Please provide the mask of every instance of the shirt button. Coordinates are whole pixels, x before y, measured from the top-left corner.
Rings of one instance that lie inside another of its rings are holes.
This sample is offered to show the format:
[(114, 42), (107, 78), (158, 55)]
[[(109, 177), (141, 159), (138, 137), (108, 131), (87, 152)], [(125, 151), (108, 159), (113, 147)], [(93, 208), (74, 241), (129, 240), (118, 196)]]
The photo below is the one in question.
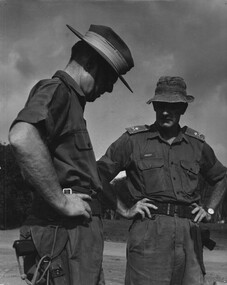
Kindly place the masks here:
[(175, 176), (174, 178), (173, 176), (173, 180), (176, 180)]
[(88, 147), (90, 148), (91, 147), (91, 143), (88, 143)]
[(175, 163), (171, 162), (171, 166), (172, 165)]

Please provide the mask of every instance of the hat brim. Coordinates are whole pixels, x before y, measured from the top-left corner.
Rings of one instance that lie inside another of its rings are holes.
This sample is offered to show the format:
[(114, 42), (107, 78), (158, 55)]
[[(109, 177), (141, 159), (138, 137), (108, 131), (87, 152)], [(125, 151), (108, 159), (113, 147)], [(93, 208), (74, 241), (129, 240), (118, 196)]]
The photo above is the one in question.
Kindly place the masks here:
[(158, 102), (175, 103), (190, 103), (194, 101), (194, 96), (190, 95), (187, 95), (183, 97), (179, 95), (168, 94), (162, 95), (160, 94), (156, 95), (145, 103), (150, 104), (153, 102)]
[(96, 50), (96, 52), (100, 54), (106, 61), (115, 71), (117, 74), (119, 78), (128, 89), (133, 93), (133, 92), (129, 85), (126, 81), (118, 71), (112, 62), (101, 50), (97, 48), (85, 39), (83, 35), (77, 31), (72, 27), (67, 24), (66, 25), (77, 37), (85, 42), (94, 49)]

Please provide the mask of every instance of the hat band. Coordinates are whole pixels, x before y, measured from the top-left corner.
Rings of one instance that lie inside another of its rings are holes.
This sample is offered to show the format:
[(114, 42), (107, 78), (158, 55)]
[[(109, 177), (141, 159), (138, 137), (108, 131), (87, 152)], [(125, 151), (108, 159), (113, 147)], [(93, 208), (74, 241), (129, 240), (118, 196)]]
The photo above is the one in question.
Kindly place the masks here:
[(85, 35), (83, 39), (91, 44), (96, 48), (106, 55), (113, 64), (115, 66), (116, 70), (119, 74), (125, 74), (128, 70), (128, 65), (126, 61), (119, 51), (112, 46), (106, 39), (99, 35), (93, 32), (89, 31), (85, 34)]
[(155, 91), (155, 94), (164, 94), (168, 93), (177, 94), (185, 96), (187, 95), (186, 90), (180, 87), (176, 86), (158, 86)]

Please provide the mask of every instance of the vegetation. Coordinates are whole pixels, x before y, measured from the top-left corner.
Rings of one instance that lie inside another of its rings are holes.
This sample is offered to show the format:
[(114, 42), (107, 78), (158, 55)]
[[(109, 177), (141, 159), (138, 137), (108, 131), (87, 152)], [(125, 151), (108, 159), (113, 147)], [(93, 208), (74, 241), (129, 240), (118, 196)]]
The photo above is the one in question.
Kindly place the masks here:
[[(117, 242), (125, 242), (127, 241), (129, 229), (132, 222), (132, 220), (120, 219), (121, 220), (112, 219), (114, 220), (104, 219), (103, 220), (104, 237), (106, 241)], [(219, 241), (221, 239), (219, 238), (226, 239), (227, 233), (227, 224), (212, 223), (206, 224), (201, 223), (201, 228), (205, 230), (209, 230), (210, 232), (210, 238), (216, 242), (218, 241), (220, 243), (215, 247), (220, 249), (224, 246), (219, 244), (223, 242)]]
[[(24, 181), (19, 168), (18, 164), (17, 164), (12, 150), (8, 144), (4, 144), (0, 143), (0, 229), (7, 229), (19, 227), (25, 219), (28, 214), (29, 210), (31, 206), (31, 193), (28, 186)], [(113, 180), (112, 184), (114, 189), (120, 196), (127, 206), (131, 206), (131, 197), (127, 189), (126, 180), (123, 176), (123, 178)], [(227, 207), (223, 205), (227, 205), (227, 193), (223, 202), (220, 206), (215, 218), (213, 222), (222, 221), (226, 221), (227, 213)], [(212, 187), (211, 187), (203, 181), (201, 179), (200, 187), (202, 190), (202, 200), (205, 201), (209, 198), (212, 191)], [(103, 218), (110, 220), (120, 220), (120, 216), (111, 210), (105, 209), (103, 213)], [(126, 220), (123, 224), (124, 224), (123, 228), (125, 228), (125, 224), (129, 225)], [(108, 224), (107, 228), (112, 226)], [(121, 223), (119, 221), (119, 229)], [(119, 234), (122, 236), (122, 233)]]
[[(118, 179), (114, 179), (112, 183), (114, 189), (125, 203), (127, 206), (131, 206), (131, 197), (128, 191), (127, 190), (127, 182), (125, 178), (125, 177)], [(227, 202), (227, 191), (223, 200), (215, 214), (215, 217), (213, 217), (213, 222), (219, 222), (224, 223), (222, 222), (227, 222), (227, 206), (226, 208)], [(212, 192), (213, 188), (200, 177), (199, 190), (197, 191), (201, 191), (201, 203), (206, 205), (207, 201), (209, 201), (210, 196)], [(111, 215), (115, 217), (113, 214)]]
[(5, 144), (0, 144), (0, 229), (6, 229), (15, 228), (21, 225), (24, 220), (31, 205), (31, 194), (28, 188), (23, 179), (10, 146)]

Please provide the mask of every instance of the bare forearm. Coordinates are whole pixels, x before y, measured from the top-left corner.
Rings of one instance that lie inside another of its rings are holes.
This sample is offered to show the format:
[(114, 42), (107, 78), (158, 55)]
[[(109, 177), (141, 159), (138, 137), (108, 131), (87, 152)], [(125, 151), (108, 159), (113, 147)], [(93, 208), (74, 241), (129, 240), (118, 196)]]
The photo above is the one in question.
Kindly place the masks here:
[(129, 210), (123, 202), (117, 197), (117, 205), (116, 212), (120, 214), (121, 216), (126, 217), (127, 215), (128, 210)]
[[(33, 186), (43, 197), (50, 204), (58, 210), (62, 209), (64, 207), (65, 197), (62, 192), (58, 180), (55, 170), (52, 164), (51, 158), (48, 150), (46, 146), (41, 138), (39, 133), (37, 129), (33, 126), (25, 123), (20, 123), (24, 125), (21, 126), (19, 122), (12, 130), (9, 137), (12, 146), (18, 162), (25, 178), (27, 182)], [(18, 137), (18, 133), (21, 133), (20, 137)], [(26, 127), (26, 130), (23, 128)]]
[(224, 178), (215, 185), (210, 198), (208, 204), (207, 202), (207, 207), (215, 210), (218, 206), (222, 200), (224, 196), (225, 192), (227, 188), (227, 177), (225, 176)]

